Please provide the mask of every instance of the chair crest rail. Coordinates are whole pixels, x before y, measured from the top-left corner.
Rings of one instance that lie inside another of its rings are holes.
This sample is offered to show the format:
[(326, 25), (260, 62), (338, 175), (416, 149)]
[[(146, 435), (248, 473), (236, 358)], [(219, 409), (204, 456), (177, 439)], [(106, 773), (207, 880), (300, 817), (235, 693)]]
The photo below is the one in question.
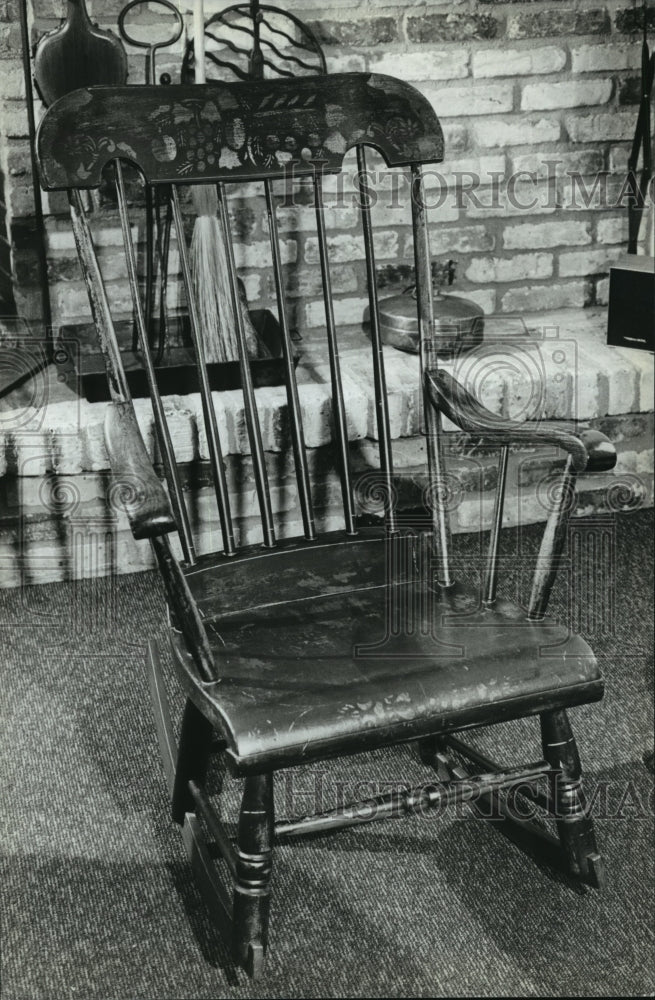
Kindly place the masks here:
[(316, 162), (321, 162), (326, 173), (339, 171), (346, 151), (362, 142), (378, 148), (389, 166), (442, 161), (444, 147), (442, 129), (430, 104), (416, 89), (394, 78), (375, 74), (353, 73), (288, 80), (183, 85), (164, 88), (154, 86), (80, 89), (60, 99), (48, 110), (38, 130), (37, 145), (42, 184), (45, 190), (98, 187), (105, 164), (118, 157), (136, 163), (149, 183), (196, 183), (283, 176), (292, 168), (295, 174), (314, 173)]

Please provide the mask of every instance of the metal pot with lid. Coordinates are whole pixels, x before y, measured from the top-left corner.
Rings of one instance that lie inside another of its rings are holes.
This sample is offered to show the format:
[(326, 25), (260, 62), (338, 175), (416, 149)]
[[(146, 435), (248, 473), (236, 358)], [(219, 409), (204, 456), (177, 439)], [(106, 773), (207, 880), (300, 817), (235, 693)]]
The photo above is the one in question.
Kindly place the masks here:
[[(433, 285), (434, 322), (433, 339), (433, 349), (439, 357), (446, 357), (471, 349), (482, 341), (484, 329), (484, 312), (478, 304), (465, 298), (442, 292), (442, 284), (452, 285), (455, 275), (456, 261), (450, 259), (436, 275)], [(408, 287), (403, 293), (380, 300), (379, 307), (381, 337), (384, 343), (410, 353), (419, 353), (419, 344), (416, 285)]]

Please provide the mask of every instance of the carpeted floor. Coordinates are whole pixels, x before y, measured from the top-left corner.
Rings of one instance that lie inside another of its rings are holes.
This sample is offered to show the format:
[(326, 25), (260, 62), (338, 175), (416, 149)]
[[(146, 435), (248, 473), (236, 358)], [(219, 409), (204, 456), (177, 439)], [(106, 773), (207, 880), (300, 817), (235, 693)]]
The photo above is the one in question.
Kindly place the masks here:
[[(652, 741), (652, 511), (620, 515), (616, 521), (614, 617), (599, 613), (589, 635), (608, 679), (604, 702), (571, 711), (586, 770), (588, 791), (599, 787), (597, 832), (609, 871), (605, 892), (582, 891), (526, 857), (488, 825), (465, 812), (379, 824), (278, 848), (276, 855), (270, 955), (266, 979), (254, 986), (229, 964), (192, 883), (178, 831), (167, 818), (167, 802), (142, 664), (146, 637), (164, 637), (162, 597), (154, 574), (0, 593), (0, 627), (5, 659), (1, 692), (0, 831), (2, 842), (2, 1000), (113, 1000), (234, 997), (601, 996), (653, 995), (653, 779), (642, 758)], [(386, 781), (422, 781), (427, 777), (411, 747), (280, 775), (276, 793), (279, 813), (310, 809), (318, 793), (327, 807), (338, 794), (366, 793)], [(522, 759), (540, 757), (537, 724), (532, 720), (478, 735), (500, 760), (517, 760), (521, 734), (528, 734), (534, 745)], [(537, 532), (522, 532), (519, 572), (535, 548)], [(555, 597), (561, 613), (580, 614), (569, 602), (565, 573)], [(516, 552), (517, 532), (505, 532), (503, 547)], [(470, 541), (456, 541), (464, 558)], [(612, 596), (608, 590), (599, 602), (606, 608)]]

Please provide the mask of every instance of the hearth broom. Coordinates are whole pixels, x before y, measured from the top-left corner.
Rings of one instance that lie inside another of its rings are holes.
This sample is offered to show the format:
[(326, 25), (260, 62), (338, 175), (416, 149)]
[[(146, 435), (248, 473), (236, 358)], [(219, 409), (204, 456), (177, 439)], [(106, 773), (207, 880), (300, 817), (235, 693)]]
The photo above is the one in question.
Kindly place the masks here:
[[(205, 359), (208, 363), (238, 360), (238, 343), (235, 318), (232, 306), (228, 265), (225, 247), (225, 235), (218, 214), (218, 198), (215, 185), (195, 185), (192, 189), (192, 197), (196, 218), (192, 235), (190, 261)], [(194, 0), (193, 15), (193, 30), (195, 77), (196, 83), (206, 83), (204, 7), (204, 0)]]

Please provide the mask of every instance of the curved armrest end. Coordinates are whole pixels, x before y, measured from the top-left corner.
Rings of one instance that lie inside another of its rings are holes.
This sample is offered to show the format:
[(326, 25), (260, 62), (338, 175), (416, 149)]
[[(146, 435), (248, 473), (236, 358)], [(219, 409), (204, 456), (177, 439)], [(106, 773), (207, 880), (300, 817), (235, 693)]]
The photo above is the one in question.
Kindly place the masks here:
[(573, 425), (565, 425), (547, 422), (518, 422), (493, 413), (482, 404), (446, 370), (424, 372), (425, 391), (429, 402), (465, 432), (480, 434), (500, 443), (515, 444), (522, 442), (553, 444), (569, 452), (575, 473), (610, 471), (616, 463), (616, 452), (614, 446), (605, 435), (594, 429), (579, 429)]
[(112, 499), (113, 503), (126, 511), (134, 539), (154, 538), (177, 529), (167, 494), (154, 470), (143, 441), (131, 401), (115, 401), (109, 404), (105, 419), (105, 440), (115, 484)]
[(587, 463), (585, 471), (590, 472), (601, 472), (610, 471), (616, 465), (617, 457), (616, 450), (613, 444), (602, 432), (592, 429), (584, 429), (577, 434), (584, 445), (587, 453)]
[[(177, 529), (170, 510), (157, 512), (155, 511), (143, 512), (130, 519), (130, 523), (133, 536), (136, 540), (148, 539), (166, 534)], [(169, 499), (165, 498), (167, 504)], [(130, 517), (128, 510), (128, 518)]]

